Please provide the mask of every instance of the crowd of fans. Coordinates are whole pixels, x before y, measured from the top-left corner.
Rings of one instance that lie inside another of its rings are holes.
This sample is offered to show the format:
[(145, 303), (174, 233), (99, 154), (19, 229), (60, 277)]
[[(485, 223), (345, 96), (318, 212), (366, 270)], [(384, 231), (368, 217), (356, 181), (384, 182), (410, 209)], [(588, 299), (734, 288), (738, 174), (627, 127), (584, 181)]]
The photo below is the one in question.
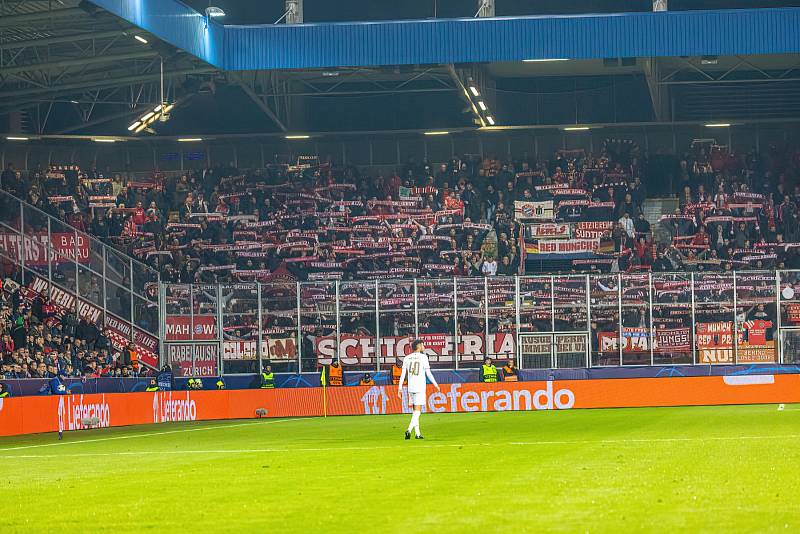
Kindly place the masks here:
[(313, 157), (299, 158), (296, 165), (277, 165), (247, 173), (231, 167), (210, 169), (165, 177), (157, 173), (148, 181), (134, 181), (69, 167), (20, 174), (10, 164), (2, 176), (3, 187), (80, 230), (112, 243), (159, 270), (165, 282), (202, 283), (266, 280), (282, 265), (299, 280), (395, 278), (429, 276), (511, 275), (526, 272), (523, 227), (515, 217), (515, 201), (554, 200), (555, 221), (607, 221), (608, 227), (591, 235), (606, 242), (590, 261), (573, 262), (572, 271), (701, 270), (798, 267), (795, 242), (800, 241), (798, 218), (800, 187), (793, 184), (798, 165), (794, 153), (776, 151), (763, 158), (754, 152), (740, 156), (723, 147), (697, 145), (676, 163), (679, 209), (660, 218), (671, 239), (658, 242), (642, 210), (647, 193), (638, 147), (628, 141), (608, 140), (601, 155), (560, 150), (548, 159), (524, 155), (513, 162), (465, 156), (437, 166), (429, 162), (410, 162), (394, 176), (366, 176), (353, 167), (333, 167)]
[[(558, 152), (548, 159), (524, 156), (512, 162), (466, 156), (437, 166), (427, 162), (410, 162), (395, 176), (365, 176), (354, 167), (336, 168), (312, 158), (299, 158), (296, 165), (277, 165), (245, 174), (234, 168), (217, 168), (166, 177), (156, 173), (149, 181), (135, 181), (103, 176), (94, 169), (57, 168), (20, 175), (10, 167), (3, 174), (3, 187), (79, 229), (112, 243), (160, 270), (164, 281), (204, 283), (267, 280), (281, 264), (300, 280), (338, 279), (343, 280), (429, 276), (511, 275), (524, 272), (523, 228), (514, 215), (515, 202), (556, 198), (567, 220), (620, 220), (619, 229), (639, 228), (647, 221), (637, 218), (646, 195), (632, 143), (615, 142), (601, 155), (585, 155), (582, 151)], [(605, 210), (582, 209), (572, 196), (556, 197), (556, 190), (578, 193)]]
[[(735, 154), (726, 147), (698, 144), (672, 161), (671, 174), (679, 207), (652, 227), (644, 215), (648, 175), (654, 166), (632, 141), (608, 139), (598, 155), (578, 150), (556, 152), (548, 158), (524, 155), (511, 161), (467, 156), (441, 164), (410, 161), (392, 176), (367, 176), (354, 167), (335, 167), (312, 156), (298, 158), (295, 163), (245, 172), (231, 166), (167, 176), (157, 173), (141, 181), (63, 166), (22, 174), (9, 165), (2, 175), (2, 187), (48, 213), (127, 252), (158, 270), (164, 282), (199, 283), (271, 281), (279, 271), (301, 281), (509, 275), (549, 269), (547, 261), (538, 261), (536, 225), (570, 222), (568, 239), (598, 240), (593, 254), (570, 261), (569, 272), (720, 271), (800, 267), (800, 224), (798, 220), (800, 185), (795, 185), (800, 162), (797, 152), (772, 148), (765, 154)], [(69, 315), (50, 322), (47, 303), (33, 301), (26, 313), (17, 292), (4, 292), (2, 320), (3, 375), (10, 377), (45, 377), (60, 372), (70, 376), (129, 376), (136, 373), (134, 348), (116, 352), (98, 327)], [(524, 220), (524, 203), (551, 202), (553, 217)]]
[(57, 318), (55, 310), (38, 295), (27, 303), (22, 295), (23, 289), (10, 282), (0, 291), (0, 378), (10, 379), (70, 377), (98, 378), (103, 377), (136, 377), (139, 371), (135, 347), (131, 344), (121, 350), (115, 348), (108, 331), (101, 330), (93, 323), (76, 317), (71, 311)]
[(679, 206), (673, 214), (664, 214), (659, 222), (670, 231), (671, 242), (661, 247), (651, 261), (649, 254), (640, 254), (640, 262), (656, 271), (711, 271), (793, 269), (800, 268), (800, 224), (797, 219), (800, 202), (800, 185), (796, 185), (800, 163), (800, 152), (773, 148), (764, 158), (754, 151), (741, 158), (723, 147), (696, 147), (693, 160), (681, 160), (679, 170)]

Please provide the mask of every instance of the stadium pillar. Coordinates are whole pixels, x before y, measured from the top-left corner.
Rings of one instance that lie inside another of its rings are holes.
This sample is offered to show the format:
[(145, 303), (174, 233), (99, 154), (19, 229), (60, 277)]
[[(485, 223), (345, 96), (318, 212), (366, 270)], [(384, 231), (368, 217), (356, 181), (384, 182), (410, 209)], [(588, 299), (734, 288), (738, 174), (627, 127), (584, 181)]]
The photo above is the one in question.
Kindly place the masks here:
[(458, 370), (459, 368), (459, 353), (458, 349), (459, 339), (458, 317), (457, 292), (457, 278), (453, 277), (453, 308), (454, 316), (453, 333), (455, 342), (454, 343), (454, 359), (455, 369)]
[[(302, 373), (302, 336), (301, 313), (301, 286), (299, 280), (296, 284), (296, 302), (297, 324), (297, 356), (298, 374)], [(262, 147), (262, 160), (263, 158), (263, 145)]]
[(692, 271), (690, 274), (691, 294), (690, 292), (691, 304), (691, 317), (692, 339), (693, 340), (692, 347), (692, 352), (693, 364), (696, 365), (697, 361), (697, 352), (696, 331), (695, 299), (695, 293), (694, 274)]
[(381, 349), (380, 325), (379, 314), (379, 283), (377, 279), (375, 281), (375, 328), (376, 336), (375, 334), (376, 360), (376, 371), (380, 372), (380, 360), (382, 352)]
[(520, 330), (520, 280), (519, 276), (515, 276), (515, 319), (516, 323), (515, 334), (515, 349), (516, 353), (517, 367), (522, 368), (521, 352), (519, 348)]
[(258, 371), (259, 373), (263, 372), (263, 357), (261, 349), (263, 336), (262, 299), (261, 282), (256, 282), (257, 298), (257, 311), (258, 315), (257, 322), (258, 329), (256, 349), (258, 364)]
[(158, 292), (158, 299), (159, 313), (158, 317), (159, 327), (159, 369), (168, 363), (167, 347), (164, 345), (163, 341), (166, 335), (166, 285), (159, 281)]
[(733, 361), (734, 365), (738, 364), (738, 313), (737, 290), (737, 275), (735, 270), (733, 273), (733, 320), (732, 335), (733, 357)]
[(649, 301), (648, 310), (649, 315), (650, 351), (650, 365), (653, 366), (654, 364), (654, 355), (655, 333), (655, 329), (653, 323), (653, 315), (652, 311), (653, 303), (652, 295), (653, 291), (652, 274), (650, 271), (648, 274), (648, 297)]
[(418, 301), (418, 291), (417, 278), (414, 278), (413, 282), (414, 300), (414, 308), (415, 338), (419, 338), (419, 324)]
[(619, 327), (618, 334), (619, 366), (623, 366), (623, 349), (624, 337), (623, 318), (622, 295), (622, 274), (617, 275), (618, 281), (618, 329)]
[(782, 352), (783, 338), (781, 324), (781, 298), (782, 298), (780, 282), (781, 278), (781, 271), (776, 271), (775, 276), (776, 289), (777, 331), (777, 339), (776, 348), (777, 362), (782, 365), (783, 361), (783, 350)]
[(341, 366), (341, 349), (340, 345), (341, 341), (340, 328), (341, 328), (340, 307), (339, 296), (340, 298), (340, 284), (338, 280), (333, 283), (335, 283), (335, 306), (336, 328), (336, 360)]
[[(488, 281), (488, 277), (484, 275), (484, 340), (485, 356), (489, 356), (489, 304)], [(496, 355), (492, 354), (493, 358)]]
[[(550, 277), (550, 295), (551, 305), (550, 309), (551, 315), (551, 332), (555, 333), (555, 304), (554, 295), (555, 291), (554, 282), (555, 278), (552, 274)], [(551, 368), (557, 368), (557, 362), (556, 349), (553, 347), (551, 347)], [(555, 336), (552, 334), (551, 339), (554, 345), (555, 340)]]
[[(222, 285), (218, 284), (216, 288), (216, 306), (217, 322), (218, 326), (217, 330), (218, 352), (218, 366), (221, 375), (225, 372), (224, 365), (224, 359), (222, 359), (224, 335), (224, 314), (222, 302), (223, 302), (222, 298), (223, 294), (222, 289)], [(192, 365), (193, 373), (194, 375), (196, 362), (195, 363), (196, 356), (193, 351)]]

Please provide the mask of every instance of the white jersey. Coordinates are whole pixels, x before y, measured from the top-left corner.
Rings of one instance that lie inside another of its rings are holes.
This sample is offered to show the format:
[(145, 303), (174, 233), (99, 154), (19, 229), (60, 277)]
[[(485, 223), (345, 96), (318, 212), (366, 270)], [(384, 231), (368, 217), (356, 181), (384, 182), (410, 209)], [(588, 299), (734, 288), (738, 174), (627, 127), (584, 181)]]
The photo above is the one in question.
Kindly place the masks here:
[(408, 391), (411, 393), (426, 393), (426, 375), (431, 376), (429, 360), (426, 354), (418, 352), (414, 352), (405, 357), (403, 364), (403, 369), (402, 374), (407, 375), (408, 385)]

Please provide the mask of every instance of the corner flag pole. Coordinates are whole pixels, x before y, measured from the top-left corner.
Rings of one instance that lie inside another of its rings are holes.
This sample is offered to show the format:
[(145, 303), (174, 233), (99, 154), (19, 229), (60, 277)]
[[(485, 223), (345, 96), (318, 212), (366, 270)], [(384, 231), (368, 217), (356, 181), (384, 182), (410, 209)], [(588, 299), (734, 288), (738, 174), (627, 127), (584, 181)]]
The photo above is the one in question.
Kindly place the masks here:
[(323, 391), (323, 414), (326, 419), (327, 416), (327, 397), (326, 393), (327, 387), (327, 381), (325, 373), (325, 368), (324, 365), (322, 369), (321, 380)]

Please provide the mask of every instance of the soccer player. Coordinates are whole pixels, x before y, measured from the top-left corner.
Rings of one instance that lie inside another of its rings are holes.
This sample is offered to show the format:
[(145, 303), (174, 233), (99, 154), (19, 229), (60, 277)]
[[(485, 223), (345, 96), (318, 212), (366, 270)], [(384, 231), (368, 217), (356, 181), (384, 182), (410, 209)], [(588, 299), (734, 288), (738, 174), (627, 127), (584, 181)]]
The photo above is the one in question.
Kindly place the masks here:
[(421, 412), (426, 402), (426, 375), (438, 392), (441, 390), (431, 372), (428, 358), (424, 351), (424, 343), (419, 340), (414, 340), (411, 345), (414, 352), (405, 357), (403, 361), (402, 370), (398, 386), (398, 397), (402, 398), (402, 389), (406, 376), (408, 376), (408, 399), (413, 411), (411, 420), (405, 435), (406, 440), (410, 439), (412, 428), (415, 432), (415, 439), (424, 439), (420, 432), (419, 421)]

